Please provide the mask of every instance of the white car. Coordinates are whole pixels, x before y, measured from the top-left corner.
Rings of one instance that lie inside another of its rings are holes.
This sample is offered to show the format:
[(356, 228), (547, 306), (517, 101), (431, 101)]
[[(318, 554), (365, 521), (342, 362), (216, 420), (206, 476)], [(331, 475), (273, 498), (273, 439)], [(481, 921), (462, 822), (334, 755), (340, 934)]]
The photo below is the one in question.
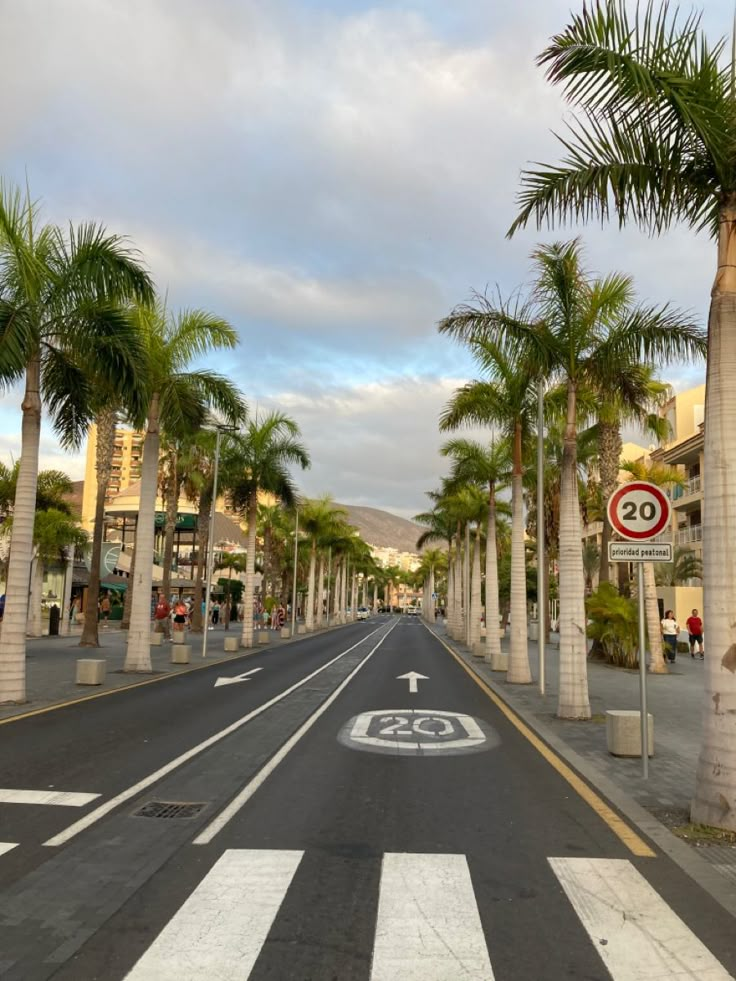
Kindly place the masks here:
[(357, 620), (367, 620), (369, 615), (369, 610), (365, 607), (359, 607), (356, 616)]

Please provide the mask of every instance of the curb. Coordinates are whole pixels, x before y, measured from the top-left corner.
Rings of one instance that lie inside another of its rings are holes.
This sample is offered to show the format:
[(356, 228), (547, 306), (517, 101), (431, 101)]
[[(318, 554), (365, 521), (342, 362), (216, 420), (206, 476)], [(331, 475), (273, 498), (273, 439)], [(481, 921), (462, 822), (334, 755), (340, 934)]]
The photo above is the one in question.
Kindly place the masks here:
[(454, 650), (472, 673), (490, 687), (503, 703), (587, 782), (604, 797), (643, 834), (730, 914), (736, 918), (736, 887), (688, 845), (673, 835), (671, 831), (624, 791), (613, 783), (593, 765), (581, 757), (546, 725), (529, 712), (517, 707), (495, 680), (478, 672), (469, 653), (462, 649), (449, 637), (441, 637), (432, 627), (427, 626), (431, 632)]

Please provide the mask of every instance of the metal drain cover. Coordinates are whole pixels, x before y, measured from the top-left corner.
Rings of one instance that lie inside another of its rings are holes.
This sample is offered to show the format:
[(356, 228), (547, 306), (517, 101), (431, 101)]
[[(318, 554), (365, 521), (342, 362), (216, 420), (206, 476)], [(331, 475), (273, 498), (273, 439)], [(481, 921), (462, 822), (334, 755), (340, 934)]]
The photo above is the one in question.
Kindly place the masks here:
[(149, 801), (132, 814), (133, 816), (151, 818), (176, 819), (195, 817), (206, 805), (205, 803), (177, 802), (165, 801)]

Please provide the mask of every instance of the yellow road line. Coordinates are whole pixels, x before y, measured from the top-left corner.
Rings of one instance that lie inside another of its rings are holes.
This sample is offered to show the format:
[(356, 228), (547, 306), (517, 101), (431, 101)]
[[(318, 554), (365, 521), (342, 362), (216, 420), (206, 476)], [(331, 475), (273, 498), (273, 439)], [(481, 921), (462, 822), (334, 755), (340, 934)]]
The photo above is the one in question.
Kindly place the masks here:
[(56, 703), (6, 718), (0, 720), (0, 726), (88, 701), (108, 696), (165, 680), (178, 677), (210, 667), (233, 662), (260, 652), (268, 648), (261, 648), (237, 654), (233, 657), (214, 660), (179, 671), (163, 673), (157, 677), (145, 679), (126, 685)]
[(586, 783), (522, 721), (519, 717), (466, 663), (454, 650), (435, 634), (438, 640), (512, 724), (593, 810), (632, 853), (639, 857), (656, 857), (656, 854), (637, 833), (632, 830), (594, 790)]

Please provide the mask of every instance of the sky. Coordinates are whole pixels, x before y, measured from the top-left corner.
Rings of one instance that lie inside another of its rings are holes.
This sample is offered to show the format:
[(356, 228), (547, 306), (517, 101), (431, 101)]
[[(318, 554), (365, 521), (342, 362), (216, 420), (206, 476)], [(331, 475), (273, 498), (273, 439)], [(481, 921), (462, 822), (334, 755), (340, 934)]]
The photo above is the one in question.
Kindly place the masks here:
[[(521, 170), (533, 160), (556, 161), (560, 156), (552, 130), (562, 131), (567, 108), (534, 64), (535, 57), (581, 4), (567, 0), (372, 2), (364, 0), (211, 0), (0, 0), (0, 87), (5, 94), (0, 131), (0, 173), (6, 180), (29, 183), (50, 222), (97, 220), (133, 241), (172, 308), (201, 307), (228, 318), (240, 333), (240, 347), (207, 362), (236, 380), (253, 410), (282, 409), (299, 423), (313, 466), (297, 479), (302, 492), (410, 516), (427, 508), (426, 494), (447, 470), (436, 419), (454, 390), (476, 374), (464, 350), (437, 334), (436, 325), (455, 305), (490, 286), (507, 294), (529, 279), (529, 254), (537, 242), (582, 235), (591, 272), (619, 270), (634, 276), (641, 299), (681, 306), (705, 321), (715, 261), (712, 243), (681, 228), (653, 240), (633, 229), (581, 227), (541, 233), (531, 227), (507, 242)], [(20, 448), (19, 390), (0, 399), (0, 459), (17, 458)], [(48, 419), (42, 433), (41, 464), (82, 478), (85, 457), (61, 452)], [(662, 376), (680, 390), (703, 382), (703, 365), (663, 365)], [(732, 11), (724, 0), (709, 0), (704, 23), (712, 38), (730, 29)]]

